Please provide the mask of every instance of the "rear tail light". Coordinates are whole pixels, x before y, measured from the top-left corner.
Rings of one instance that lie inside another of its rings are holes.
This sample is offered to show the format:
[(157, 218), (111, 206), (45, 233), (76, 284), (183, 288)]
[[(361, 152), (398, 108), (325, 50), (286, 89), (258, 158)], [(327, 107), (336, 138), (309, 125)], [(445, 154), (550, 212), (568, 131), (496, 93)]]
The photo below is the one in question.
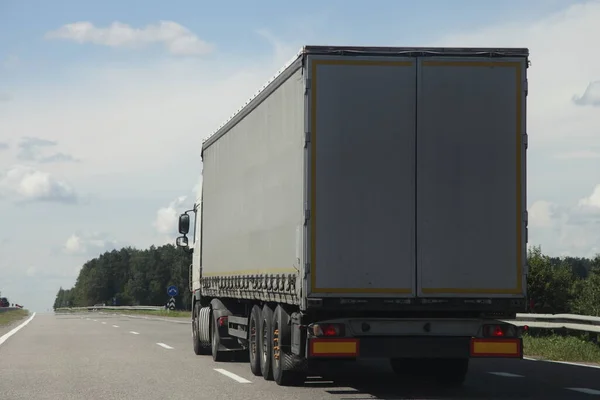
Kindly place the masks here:
[(345, 332), (345, 328), (343, 324), (314, 324), (312, 327), (312, 331), (313, 335), (321, 337), (335, 337), (344, 336)]
[(228, 318), (227, 316), (223, 316), (218, 318), (218, 326), (221, 327), (227, 326)]
[(517, 331), (515, 326), (507, 324), (491, 324), (483, 326), (483, 337), (495, 337), (499, 338), (506, 337), (517, 337)]

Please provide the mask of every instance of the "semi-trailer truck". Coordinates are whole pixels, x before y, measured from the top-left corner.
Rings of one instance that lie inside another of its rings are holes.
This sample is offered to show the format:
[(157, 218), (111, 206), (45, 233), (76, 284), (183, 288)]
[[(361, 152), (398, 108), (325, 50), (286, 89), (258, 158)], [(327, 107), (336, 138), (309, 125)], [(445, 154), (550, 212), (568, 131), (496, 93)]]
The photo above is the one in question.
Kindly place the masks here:
[(526, 255), (527, 233), (526, 188), (526, 109), (529, 50), (522, 48), (428, 48), (307, 46), (218, 130), (204, 141), (197, 170), (203, 179), (194, 207), (180, 216), (177, 245), (193, 253), (189, 276), (192, 295), (192, 341), (195, 354), (211, 355), (216, 362), (245, 356), (253, 374), (283, 385), (299, 385), (315, 365), (338, 359), (387, 358), (396, 373), (430, 374), (448, 384), (462, 384), (471, 358), (487, 357), (523, 358), (521, 332), (509, 321), (526, 308)]

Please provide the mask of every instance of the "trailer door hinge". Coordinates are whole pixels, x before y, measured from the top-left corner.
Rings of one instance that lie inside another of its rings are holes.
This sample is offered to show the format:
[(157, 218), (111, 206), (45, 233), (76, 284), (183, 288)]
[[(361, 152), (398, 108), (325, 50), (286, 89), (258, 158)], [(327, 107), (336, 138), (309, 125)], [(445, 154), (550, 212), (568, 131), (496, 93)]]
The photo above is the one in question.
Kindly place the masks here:
[(523, 83), (523, 89), (525, 93), (526, 96), (528, 96), (528, 79), (525, 79)]
[(306, 221), (310, 220), (311, 212), (310, 214), (310, 209), (305, 209), (304, 213), (304, 217), (305, 221)]
[(305, 134), (305, 139), (304, 137), (305, 143), (305, 148), (311, 140), (311, 133), (310, 131), (306, 131)]
[(305, 90), (307, 91), (311, 90), (311, 86), (312, 82), (311, 78), (309, 78), (307, 77), (305, 81)]
[(528, 147), (528, 135), (529, 134), (525, 133), (523, 135), (523, 141), (524, 147), (527, 151)]

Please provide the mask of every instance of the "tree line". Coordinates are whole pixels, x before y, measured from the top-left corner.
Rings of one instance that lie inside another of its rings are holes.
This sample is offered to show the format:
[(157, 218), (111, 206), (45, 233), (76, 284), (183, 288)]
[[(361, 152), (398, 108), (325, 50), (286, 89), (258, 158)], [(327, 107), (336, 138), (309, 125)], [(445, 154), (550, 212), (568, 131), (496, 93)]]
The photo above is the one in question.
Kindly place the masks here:
[[(54, 304), (54, 308), (91, 306), (96, 304), (117, 305), (164, 305), (168, 301), (167, 286), (174, 285), (178, 287), (179, 294), (176, 298), (176, 308), (189, 311), (191, 304), (191, 294), (189, 290), (189, 267), (192, 261), (191, 255), (170, 244), (160, 247), (152, 246), (148, 249), (142, 250), (129, 247), (105, 253), (85, 263), (81, 269), (75, 284), (71, 289), (59, 289)], [(530, 302), (531, 311), (538, 313), (573, 313), (600, 316), (600, 254), (592, 259), (580, 257), (551, 257), (543, 254), (540, 247), (533, 247), (528, 252), (528, 295)]]
[(99, 304), (126, 306), (147, 305), (165, 305), (170, 297), (167, 293), (167, 288), (171, 285), (177, 286), (180, 295), (175, 296), (177, 309), (189, 310), (191, 301), (191, 294), (189, 290), (189, 267), (192, 261), (191, 255), (173, 245), (169, 244), (158, 247), (154, 246), (144, 250), (128, 247), (107, 252), (86, 262), (82, 267), (73, 287), (69, 289), (60, 288), (55, 299), (54, 308), (65, 307), (84, 307)]

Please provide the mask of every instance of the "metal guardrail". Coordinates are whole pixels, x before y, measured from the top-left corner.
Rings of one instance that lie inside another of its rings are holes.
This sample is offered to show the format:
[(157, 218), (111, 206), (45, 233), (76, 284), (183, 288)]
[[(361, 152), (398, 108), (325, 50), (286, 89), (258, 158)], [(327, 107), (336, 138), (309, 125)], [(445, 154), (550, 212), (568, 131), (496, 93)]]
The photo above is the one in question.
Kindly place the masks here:
[(87, 307), (72, 307), (56, 308), (55, 311), (87, 311), (108, 310), (152, 310), (154, 311), (163, 310), (166, 308), (163, 306), (89, 306)]
[(531, 328), (552, 329), (562, 329), (582, 331), (593, 333), (600, 333), (600, 317), (596, 317), (583, 315), (569, 314), (530, 314), (525, 313), (517, 315), (516, 319), (505, 321), (518, 326), (522, 326), (526, 325)]
[[(503, 320), (517, 326), (527, 326), (532, 328), (551, 329), (564, 329), (600, 333), (600, 317), (571, 314), (541, 314), (519, 313), (515, 319)], [(90, 306), (88, 307), (57, 308), (55, 311), (71, 311), (124, 310), (164, 310), (165, 306)]]

